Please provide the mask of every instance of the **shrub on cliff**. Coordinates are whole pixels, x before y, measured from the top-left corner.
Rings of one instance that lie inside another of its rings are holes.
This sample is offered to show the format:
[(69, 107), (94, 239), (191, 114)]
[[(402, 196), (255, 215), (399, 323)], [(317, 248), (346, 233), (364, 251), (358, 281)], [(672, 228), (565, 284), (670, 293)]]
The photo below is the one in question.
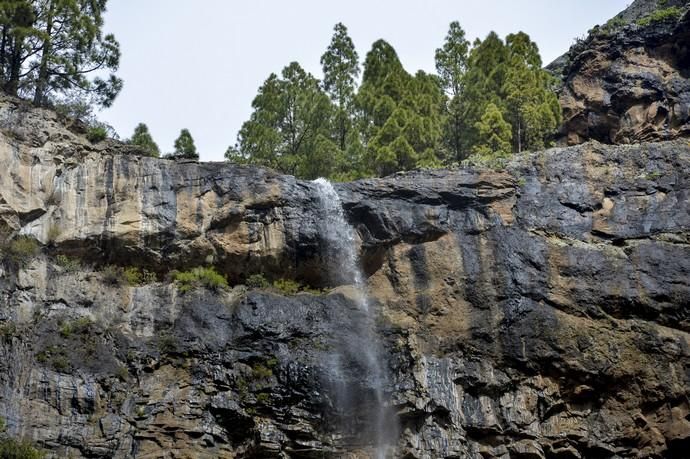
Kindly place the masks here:
[(40, 247), (38, 243), (35, 239), (24, 236), (21, 236), (8, 242), (7, 241), (3, 241), (0, 246), (0, 254), (7, 260), (18, 267), (22, 267), (28, 264), (31, 259), (39, 253)]
[(156, 282), (157, 278), (155, 273), (152, 272), (145, 269), (141, 269), (136, 267), (126, 267), (122, 272), (124, 281), (129, 285), (133, 286), (137, 286), (150, 283)]
[(677, 6), (667, 7), (669, 8), (658, 9), (651, 13), (637, 20), (636, 23), (641, 26), (644, 27), (654, 23), (663, 21), (671, 18), (675, 19), (681, 16), (683, 10)]
[(29, 441), (25, 440), (20, 441), (10, 438), (0, 440), (0, 459), (41, 459), (45, 457), (44, 453), (36, 449)]
[(185, 293), (199, 287), (204, 287), (213, 290), (217, 290), (228, 287), (228, 283), (224, 276), (219, 273), (212, 267), (197, 267), (187, 271), (182, 272), (178, 271), (172, 271), (172, 277), (181, 293)]
[(107, 131), (105, 127), (100, 125), (95, 125), (88, 128), (86, 135), (87, 139), (92, 143), (99, 143), (107, 138)]
[(263, 274), (254, 274), (249, 276), (246, 280), (246, 284), (249, 288), (264, 289), (270, 286), (269, 282)]

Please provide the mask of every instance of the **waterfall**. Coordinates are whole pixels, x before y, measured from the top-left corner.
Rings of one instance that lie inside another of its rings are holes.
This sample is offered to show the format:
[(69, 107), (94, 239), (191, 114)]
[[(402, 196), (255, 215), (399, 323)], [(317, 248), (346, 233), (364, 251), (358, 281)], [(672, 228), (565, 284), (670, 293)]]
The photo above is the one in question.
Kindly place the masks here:
[[(320, 233), (325, 245), (325, 255), (328, 265), (329, 274), (336, 285), (352, 285), (357, 293), (356, 303), (364, 319), (356, 322), (358, 343), (342, 343), (348, 346), (355, 346), (357, 353), (348, 348), (348, 355), (356, 354), (360, 364), (366, 373), (364, 377), (369, 383), (373, 392), (375, 406), (371, 408), (368, 421), (373, 429), (371, 441), (375, 444), (375, 459), (384, 459), (395, 445), (397, 434), (396, 416), (384, 398), (384, 387), (386, 380), (386, 372), (381, 343), (376, 332), (376, 312), (371, 310), (364, 276), (360, 265), (358, 241), (354, 228), (347, 222), (340, 199), (332, 184), (327, 179), (319, 178), (313, 182), (317, 188), (320, 207)], [(345, 404), (353, 404), (353, 399), (346, 384), (339, 388), (338, 400)], [(340, 375), (345, 373), (343, 358), (337, 356), (333, 360), (333, 373)]]

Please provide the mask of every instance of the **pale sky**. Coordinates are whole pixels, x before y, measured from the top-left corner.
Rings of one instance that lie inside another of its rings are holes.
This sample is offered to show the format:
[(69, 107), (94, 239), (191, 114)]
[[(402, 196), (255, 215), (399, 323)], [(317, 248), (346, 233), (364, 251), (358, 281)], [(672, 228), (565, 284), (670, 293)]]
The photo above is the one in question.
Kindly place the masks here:
[(122, 138), (130, 137), (136, 123), (145, 122), (163, 152), (169, 152), (181, 128), (188, 128), (193, 136), (202, 161), (222, 160), (226, 147), (235, 143), (237, 131), (251, 113), (251, 103), (259, 87), (271, 72), (279, 73), (290, 61), (297, 61), (317, 78), (321, 78), (320, 58), (330, 41), (333, 27), (338, 21), (346, 24), (362, 61), (374, 41), (382, 37), (395, 48), (406, 70), (412, 74), (418, 69), (434, 72), (434, 50), (441, 46), (451, 21), (458, 20), (471, 42), (477, 37), (484, 38), (492, 29), (502, 36), (521, 30), (529, 34), (538, 45), (545, 65), (564, 53), (577, 37), (583, 36), (594, 24), (601, 24), (626, 7), (631, 0), (384, 0), (350, 0), (335, 2), (320, 0), (109, 0), (104, 31), (114, 33), (121, 45), (122, 57), (118, 75), (124, 79), (124, 88), (111, 108), (100, 112), (99, 117), (113, 126)]

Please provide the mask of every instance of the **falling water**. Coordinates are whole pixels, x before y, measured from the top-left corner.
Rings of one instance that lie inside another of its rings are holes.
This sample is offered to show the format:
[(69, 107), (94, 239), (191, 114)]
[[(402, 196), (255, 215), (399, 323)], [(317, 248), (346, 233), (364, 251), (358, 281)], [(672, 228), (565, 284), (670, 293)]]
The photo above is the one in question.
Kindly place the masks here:
[[(376, 459), (384, 459), (395, 441), (397, 427), (394, 415), (384, 399), (385, 372), (383, 362), (381, 345), (375, 330), (375, 314), (371, 311), (364, 278), (359, 262), (358, 243), (354, 229), (346, 220), (340, 199), (331, 183), (327, 179), (319, 178), (313, 182), (317, 187), (321, 213), (320, 232), (326, 243), (326, 255), (329, 265), (329, 273), (336, 285), (352, 285), (356, 289), (357, 297), (356, 301), (364, 319), (358, 323), (357, 337), (360, 341), (357, 351), (358, 359), (365, 372), (375, 398), (369, 421), (372, 425)], [(347, 386), (341, 386), (342, 393), (338, 397), (342, 403), (349, 404), (353, 403)], [(342, 359), (338, 355), (334, 360), (334, 373), (341, 376), (344, 372)]]

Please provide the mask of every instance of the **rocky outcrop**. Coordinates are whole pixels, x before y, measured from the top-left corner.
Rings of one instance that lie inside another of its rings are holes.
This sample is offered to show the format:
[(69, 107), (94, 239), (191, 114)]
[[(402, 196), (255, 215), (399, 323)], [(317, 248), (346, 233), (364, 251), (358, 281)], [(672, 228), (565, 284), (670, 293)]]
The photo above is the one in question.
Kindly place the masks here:
[[(335, 283), (330, 272), (338, 266), (326, 257), (316, 185), (265, 170), (224, 164), (167, 161), (115, 153), (105, 144), (94, 146), (63, 128), (51, 113), (6, 100), (0, 103), (0, 217), (6, 232), (40, 240), (41, 252), (20, 262), (4, 256), (0, 274), (0, 413), (11, 436), (30, 438), (55, 457), (367, 457), (374, 452), (368, 413), (378, 404), (363, 334), (371, 319), (357, 305), (355, 288)], [(397, 438), (396, 458), (557, 458), (684, 457), (690, 444), (690, 144), (681, 140), (630, 146), (608, 146), (594, 142), (517, 157), (504, 171), (468, 169), (418, 172), (335, 185), (350, 223), (356, 229), (385, 372), (385, 403), (394, 409), (389, 423)], [(183, 293), (168, 277), (171, 270), (211, 264), (228, 277), (232, 287), (213, 291), (201, 288)], [(275, 289), (245, 287), (249, 275), (261, 273), (269, 279), (292, 278), (319, 289), (288, 296)], [(154, 271), (157, 278), (136, 286), (113, 279), (105, 265), (138, 266)], [(336, 402), (338, 387), (348, 387), (348, 410)]]
[(690, 131), (690, 18), (687, 1), (636, 0), (629, 8), (602, 26), (593, 29), (587, 38), (574, 45), (568, 53), (550, 65), (550, 69), (564, 80), (559, 100), (563, 109), (564, 121), (561, 132), (568, 144), (576, 144), (591, 140), (614, 144), (666, 140), (688, 135)]

